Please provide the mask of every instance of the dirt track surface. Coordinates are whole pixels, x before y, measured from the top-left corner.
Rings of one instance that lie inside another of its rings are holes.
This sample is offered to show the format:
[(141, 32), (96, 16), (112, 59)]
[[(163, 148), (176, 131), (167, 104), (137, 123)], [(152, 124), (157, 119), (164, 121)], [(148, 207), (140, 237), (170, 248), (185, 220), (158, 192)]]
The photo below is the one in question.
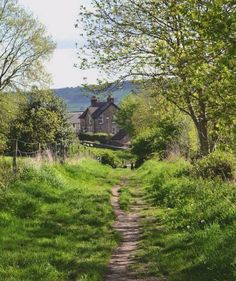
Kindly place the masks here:
[(130, 272), (129, 266), (134, 262), (133, 258), (139, 242), (140, 231), (139, 228), (139, 211), (138, 213), (139, 206), (136, 205), (132, 208), (130, 213), (126, 213), (121, 210), (119, 203), (119, 192), (120, 186), (115, 186), (112, 190), (112, 195), (111, 202), (115, 212), (116, 220), (113, 228), (121, 234), (122, 240), (121, 244), (113, 254), (110, 261), (107, 274), (104, 280), (107, 281), (130, 281), (137, 280), (132, 272)]

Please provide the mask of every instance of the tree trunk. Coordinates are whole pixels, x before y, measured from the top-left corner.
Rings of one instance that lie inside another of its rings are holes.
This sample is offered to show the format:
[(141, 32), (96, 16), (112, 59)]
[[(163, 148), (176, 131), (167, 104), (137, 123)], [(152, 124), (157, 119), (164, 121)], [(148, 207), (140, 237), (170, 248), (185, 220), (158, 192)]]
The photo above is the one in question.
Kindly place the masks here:
[(209, 151), (209, 146), (208, 129), (208, 125), (206, 120), (204, 119), (198, 120), (198, 123), (196, 124), (198, 135), (200, 147), (200, 152), (201, 156), (205, 156), (209, 154), (210, 150)]

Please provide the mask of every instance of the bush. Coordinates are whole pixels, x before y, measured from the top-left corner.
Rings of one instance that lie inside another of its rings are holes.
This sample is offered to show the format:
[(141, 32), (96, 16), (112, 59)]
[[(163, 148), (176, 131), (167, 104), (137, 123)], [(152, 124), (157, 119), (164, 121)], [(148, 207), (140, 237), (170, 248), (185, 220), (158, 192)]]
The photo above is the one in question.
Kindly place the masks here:
[(79, 139), (82, 141), (93, 141), (93, 142), (97, 141), (101, 143), (106, 143), (110, 138), (110, 136), (108, 134), (104, 133), (97, 133), (93, 134), (89, 133), (82, 133), (79, 135)]
[(154, 129), (150, 129), (138, 134), (132, 143), (132, 152), (138, 157), (136, 164), (137, 167), (141, 165), (144, 161), (148, 159), (155, 154), (156, 154), (162, 159), (166, 158), (168, 154), (168, 150), (170, 146), (174, 140), (178, 139), (180, 134), (180, 130), (179, 126), (170, 120), (165, 120), (165, 122), (159, 122), (158, 126)]
[(223, 152), (221, 151), (215, 151), (201, 159), (197, 161), (196, 162), (194, 166), (193, 171), (194, 174), (203, 178), (219, 178), (223, 180), (232, 180), (234, 176), (235, 168), (236, 162), (235, 164), (235, 159), (232, 154)]
[(119, 164), (119, 160), (114, 153), (106, 151), (105, 152), (103, 151), (100, 155), (100, 160), (102, 164), (109, 165), (114, 168), (118, 167), (120, 163)]

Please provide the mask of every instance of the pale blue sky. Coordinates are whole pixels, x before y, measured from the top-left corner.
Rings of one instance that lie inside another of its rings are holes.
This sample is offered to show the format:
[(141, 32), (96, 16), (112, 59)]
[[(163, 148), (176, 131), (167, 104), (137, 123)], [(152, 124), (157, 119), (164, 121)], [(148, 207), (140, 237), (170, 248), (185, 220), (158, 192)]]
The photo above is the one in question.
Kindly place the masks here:
[(89, 83), (95, 83), (99, 75), (97, 69), (91, 69), (86, 71), (82, 71), (72, 66), (76, 63), (76, 56), (75, 43), (78, 42), (79, 35), (81, 31), (74, 28), (74, 24), (79, 13), (80, 6), (89, 4), (90, 0), (20, 0), (18, 2), (33, 12), (36, 17), (45, 25), (49, 33), (57, 44), (57, 47), (51, 60), (48, 62), (47, 67), (48, 71), (52, 74), (53, 82), (52, 87), (55, 88), (77, 86), (83, 84), (83, 78), (87, 77)]

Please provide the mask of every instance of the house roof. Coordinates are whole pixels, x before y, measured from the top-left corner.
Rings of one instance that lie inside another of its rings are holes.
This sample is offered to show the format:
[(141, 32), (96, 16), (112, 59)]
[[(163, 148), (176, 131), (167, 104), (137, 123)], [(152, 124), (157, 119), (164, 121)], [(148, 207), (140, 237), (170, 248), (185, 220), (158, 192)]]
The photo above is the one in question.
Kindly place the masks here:
[(112, 105), (113, 106), (117, 108), (118, 109), (119, 107), (112, 102), (97, 102), (96, 107), (91, 107), (93, 106), (88, 107), (79, 118), (82, 119), (84, 119), (85, 118), (87, 113), (90, 112), (91, 116), (93, 119), (97, 119), (108, 107)]
[(83, 119), (85, 118), (88, 111), (88, 107), (80, 116), (80, 117), (78, 118)]
[(68, 118), (70, 122), (71, 123), (75, 124), (80, 122), (80, 116), (84, 113), (81, 111), (77, 111), (79, 112), (69, 112), (68, 114)]
[(96, 111), (92, 114), (92, 118), (95, 119), (99, 117), (106, 109), (112, 105), (117, 108), (119, 107), (117, 106), (112, 102), (106, 102), (104, 103), (102, 104), (104, 105), (99, 106)]
[(121, 140), (128, 135), (127, 131), (125, 129), (121, 129), (117, 132), (119, 133), (116, 133), (111, 139), (112, 141), (116, 141)]

